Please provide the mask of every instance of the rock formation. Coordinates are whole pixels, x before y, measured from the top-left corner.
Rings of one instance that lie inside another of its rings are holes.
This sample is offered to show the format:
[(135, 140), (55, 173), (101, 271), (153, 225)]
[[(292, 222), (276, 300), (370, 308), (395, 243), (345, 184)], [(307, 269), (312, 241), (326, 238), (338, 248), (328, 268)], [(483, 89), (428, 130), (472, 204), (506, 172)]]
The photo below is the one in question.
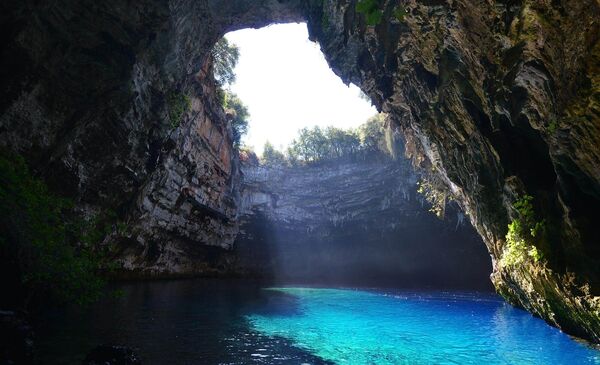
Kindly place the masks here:
[(243, 181), (241, 189), (240, 232), (235, 242), (235, 249), (239, 270), (247, 275), (260, 275), (276, 281), (325, 285), (400, 286), (407, 288), (421, 288), (430, 287), (471, 289), (490, 289), (489, 275), (491, 270), (490, 259), (480, 238), (455, 207), (448, 207), (443, 221), (428, 211), (429, 204), (417, 190), (418, 176), (414, 173), (409, 161), (403, 158), (392, 160), (388, 155), (373, 154), (354, 159), (341, 159), (315, 165), (289, 167), (242, 164)]
[[(386, 3), (382, 22), (371, 27), (349, 2), (326, 2), (321, 13), (316, 12), (308, 19), (312, 37), (318, 40), (333, 70), (345, 80), (360, 85), (403, 130), (408, 141), (407, 152), (423, 167), (434, 170), (461, 205), (484, 240), (492, 256), (494, 265), (493, 284), (505, 298), (571, 333), (600, 340), (600, 246), (595, 209), (600, 201), (600, 165), (599, 64), (600, 48), (598, 43), (600, 6), (596, 1), (565, 2), (535, 1), (410, 1), (401, 3), (408, 15), (401, 19), (394, 16), (394, 3)], [(540, 261), (527, 257), (515, 265), (507, 265), (503, 259), (509, 250), (505, 237), (509, 222), (519, 219), (514, 203), (526, 195), (533, 196), (536, 219), (545, 223), (546, 233), (537, 248), (545, 257)]]
[[(115, 0), (101, 2), (61, 0), (42, 2), (8, 0), (0, 4), (1, 52), (0, 145), (21, 153), (55, 190), (76, 199), (83, 215), (111, 209), (132, 228), (115, 238), (126, 268), (152, 274), (191, 270), (211, 272), (222, 266), (208, 248), (230, 247), (236, 234), (238, 209), (236, 156), (231, 150), (229, 129), (216, 100), (210, 78), (210, 48), (227, 31), (279, 22), (307, 21), (312, 39), (318, 41), (332, 69), (346, 82), (358, 84), (403, 131), (407, 139), (407, 151), (417, 165), (436, 173), (465, 211), (493, 257), (493, 284), (505, 298), (572, 334), (600, 341), (600, 240), (596, 210), (600, 202), (599, 30), (600, 6), (596, 0), (569, 1), (531, 0), (428, 0), (378, 1), (382, 19), (367, 22), (364, 14), (356, 11), (354, 0), (240, 0), (232, 1), (202, 0), (142, 1), (127, 3)], [(544, 236), (532, 246), (544, 256), (524, 254), (516, 266), (502, 259), (511, 251), (506, 239), (509, 224), (520, 218), (514, 203), (531, 195), (535, 220), (545, 225)]]

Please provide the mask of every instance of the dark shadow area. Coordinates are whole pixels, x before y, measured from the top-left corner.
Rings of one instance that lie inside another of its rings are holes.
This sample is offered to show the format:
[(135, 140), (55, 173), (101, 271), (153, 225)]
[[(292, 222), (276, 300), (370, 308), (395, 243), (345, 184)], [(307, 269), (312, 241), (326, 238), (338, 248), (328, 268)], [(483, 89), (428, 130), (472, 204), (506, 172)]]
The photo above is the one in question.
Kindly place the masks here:
[[(296, 363), (327, 364), (328, 363), (294, 346), (285, 339), (264, 336), (252, 330), (244, 316), (248, 314), (261, 313), (278, 316), (291, 316), (299, 314), (295, 297), (279, 292), (261, 290), (260, 284), (250, 281), (216, 280), (176, 280), (121, 284), (111, 287), (123, 291), (122, 297), (106, 299), (88, 308), (71, 306), (49, 309), (38, 314), (36, 334), (36, 364), (79, 364), (90, 350), (102, 344), (127, 344), (138, 352), (144, 364), (207, 364), (228, 363), (243, 364), (253, 362), (260, 355), (271, 364)], [(285, 360), (274, 358), (278, 355), (285, 354)]]
[(411, 289), (493, 290), (489, 277), (492, 270), (490, 257), (482, 240), (456, 205), (452, 203), (447, 204), (444, 218), (440, 219), (427, 210), (431, 207), (417, 191), (418, 178), (407, 160), (380, 159), (341, 160), (330, 163), (291, 167), (242, 166), (245, 177), (243, 193), (247, 211), (241, 218), (242, 226), (234, 248), (242, 272), (280, 284), (300, 284), (326, 286), (388, 287)]
[[(399, 227), (390, 232), (357, 231), (355, 226), (350, 225), (332, 229), (331, 237), (301, 236), (298, 232), (281, 227), (272, 227), (271, 237), (277, 237), (277, 240), (261, 239), (259, 235), (254, 235), (252, 243), (238, 246), (238, 251), (244, 266), (249, 266), (277, 284), (301, 284), (333, 286), (386, 287), (417, 289), (453, 289), (494, 291), (488, 276), (491, 272), (491, 262), (485, 247), (471, 227), (461, 227), (457, 230), (451, 229), (434, 217), (422, 217), (423, 225), (412, 227)], [(246, 229), (262, 231), (268, 222), (258, 221)], [(270, 252), (263, 256), (261, 252)]]

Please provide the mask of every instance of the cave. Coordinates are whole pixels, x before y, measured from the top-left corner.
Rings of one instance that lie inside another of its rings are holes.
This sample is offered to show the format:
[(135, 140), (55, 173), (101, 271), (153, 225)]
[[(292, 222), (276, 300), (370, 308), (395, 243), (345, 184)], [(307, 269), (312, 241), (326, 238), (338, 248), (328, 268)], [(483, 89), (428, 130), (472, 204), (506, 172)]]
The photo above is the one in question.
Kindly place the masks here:
[[(228, 33), (214, 53), (218, 55), (233, 42), (240, 57), (234, 73), (237, 81), (222, 87), (228, 98), (243, 101), (243, 109), (234, 102), (224, 108), (231, 114), (249, 116), (247, 134), (238, 141), (241, 179), (239, 206), (239, 231), (233, 244), (234, 267), (226, 267), (237, 276), (259, 278), (277, 285), (323, 285), (353, 287), (392, 287), (408, 289), (428, 288), (490, 291), (491, 261), (483, 243), (454, 202), (444, 200), (444, 214), (437, 218), (425, 196), (417, 192), (423, 173), (417, 173), (403, 153), (405, 146), (400, 132), (382, 114), (378, 114), (355, 86), (348, 87), (330, 70), (317, 44), (308, 40), (306, 23), (273, 25), (257, 30), (245, 30)], [(215, 78), (226, 77), (219, 72), (231, 67), (220, 67), (223, 57), (213, 63)], [(268, 156), (267, 145), (281, 145)], [(327, 150), (316, 155), (325, 142)], [(259, 158), (261, 145), (264, 149)]]
[[(361, 318), (350, 331), (369, 331), (392, 317), (406, 314), (414, 301), (424, 304), (403, 320), (416, 333), (431, 332), (427, 316), (440, 314), (439, 302), (455, 309), (459, 322), (450, 322), (438, 339), (426, 337), (430, 344), (461, 332), (468, 357), (493, 363), (468, 336), (477, 325), (469, 320), (473, 303), (461, 295), (445, 297), (387, 291), (375, 299), (372, 292), (292, 288), (265, 291), (252, 285), (224, 284), (234, 276), (262, 276), (275, 269), (259, 257), (266, 240), (256, 239), (267, 223), (276, 223), (286, 241), (303, 240), (297, 224), (287, 226), (273, 214), (286, 205), (309, 204), (286, 191), (283, 198), (268, 191), (293, 186), (293, 172), (271, 171), (267, 180), (260, 166), (244, 166), (235, 148), (229, 114), (224, 110), (212, 72), (211, 49), (227, 32), (277, 23), (306, 22), (311, 40), (318, 42), (331, 70), (345, 82), (357, 85), (386, 116), (405, 158), (377, 165), (371, 180), (355, 179), (358, 185), (380, 180), (385, 187), (367, 194), (389, 194), (401, 177), (419, 173), (433, 180), (438, 193), (452, 198), (449, 215), (465, 214), (477, 235), (469, 247), (484, 247), (491, 258), (491, 284), (506, 303), (491, 294), (481, 294), (478, 313), (490, 317), (488, 331), (518, 348), (513, 355), (501, 351), (500, 360), (518, 362), (520, 358), (539, 363), (586, 363), (599, 356), (591, 345), (578, 344), (556, 329), (597, 344), (600, 338), (600, 260), (594, 208), (600, 203), (599, 27), (600, 7), (597, 1), (428, 1), (328, 0), (142, 1), (133, 3), (56, 0), (52, 2), (8, 1), (0, 6), (1, 54), (0, 145), (2, 152), (2, 258), (3, 285), (13, 293), (3, 300), (0, 316), (7, 360), (33, 361), (35, 351), (53, 351), (42, 343), (34, 352), (27, 337), (28, 321), (36, 321), (14, 309), (18, 302), (45, 301), (31, 293), (82, 287), (79, 282), (59, 281), (72, 274), (40, 269), (30, 262), (52, 265), (59, 252), (76, 261), (84, 273), (86, 250), (106, 252), (111, 263), (96, 270), (112, 280), (134, 280), (124, 285), (126, 303), (141, 308), (122, 318), (122, 331), (113, 341), (134, 341), (153, 328), (142, 317), (159, 302), (166, 314), (156, 320), (166, 327), (178, 324), (183, 334), (194, 333), (186, 318), (218, 328), (215, 318), (243, 318), (222, 331), (223, 338), (236, 338), (235, 325), (254, 325), (255, 348), (223, 345), (217, 336), (206, 336), (207, 349), (183, 352), (179, 360), (212, 363), (239, 360), (248, 351), (253, 359), (284, 363), (277, 355), (288, 354), (291, 362), (334, 363), (352, 360), (352, 353), (331, 354), (328, 340), (352, 350), (358, 340), (333, 326), (326, 335), (313, 329), (316, 318), (329, 318), (337, 305)], [(463, 356), (441, 343), (434, 353), (405, 350), (403, 337), (390, 336), (373, 355), (429, 363)], [(81, 352), (101, 344), (85, 338), (81, 311), (59, 308), (40, 331), (61, 325), (70, 331), (64, 342), (80, 340)], [(547, 336), (538, 344), (565, 350), (533, 354), (513, 341), (527, 335), (515, 327), (506, 327), (507, 319), (521, 322)], [(323, 226), (305, 237), (331, 237), (331, 231), (361, 242), (360, 225), (350, 219), (347, 224)], [(115, 326), (108, 310), (115, 299), (103, 298), (93, 323), (103, 332)], [(366, 225), (386, 233), (385, 225), (404, 213), (392, 210), (380, 217), (365, 209)], [(138, 361), (125, 346), (98, 346), (88, 357), (116, 354)], [(146, 345), (148, 363), (163, 363), (170, 358)], [(392, 263), (400, 257), (385, 254), (390, 246), (382, 239), (370, 243)], [(218, 277), (203, 281), (146, 282), (142, 279)], [(450, 233), (455, 223), (440, 223), (432, 218), (426, 225)], [(339, 172), (339, 179), (349, 180), (341, 164), (312, 168)], [(299, 332), (285, 338), (292, 320), (308, 313), (317, 316), (294, 322)], [(339, 285), (337, 278), (326, 277), (310, 270), (325, 285)], [(323, 266), (341, 251), (319, 253)], [(297, 180), (323, 175), (299, 169)], [(306, 254), (304, 248), (280, 258), (280, 262)], [(185, 297), (178, 308), (169, 307), (172, 296)], [(367, 203), (344, 207), (360, 215)], [(77, 240), (73, 249), (55, 245), (60, 241)], [(165, 346), (195, 345), (168, 339)], [(246, 204), (259, 194), (266, 200), (260, 204)], [(379, 276), (361, 285), (384, 284)], [(417, 270), (410, 283), (427, 276)], [(467, 271), (475, 268), (468, 261), (459, 263)], [(440, 286), (435, 277), (422, 285)], [(70, 323), (52, 322), (67, 315)], [(370, 361), (356, 354), (356, 364)], [(198, 314), (191, 303), (207, 309)], [(307, 218), (328, 221), (317, 214)], [(56, 233), (61, 239), (45, 238)]]

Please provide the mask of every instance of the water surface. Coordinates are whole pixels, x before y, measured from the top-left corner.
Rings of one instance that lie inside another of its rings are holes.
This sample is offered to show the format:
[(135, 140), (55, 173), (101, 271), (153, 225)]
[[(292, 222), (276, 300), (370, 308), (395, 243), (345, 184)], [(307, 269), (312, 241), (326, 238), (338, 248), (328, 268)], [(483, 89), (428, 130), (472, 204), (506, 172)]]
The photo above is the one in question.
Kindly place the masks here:
[(278, 288), (271, 291), (289, 294), (298, 300), (298, 313), (294, 315), (254, 314), (247, 316), (253, 328), (266, 335), (286, 338), (296, 345), (322, 358), (344, 364), (600, 364), (600, 352), (575, 341), (543, 321), (505, 303), (496, 295), (476, 293), (456, 293), (432, 292), (428, 293), (369, 290), (352, 290), (297, 288)]
[(248, 282), (208, 280), (184, 280), (120, 285), (125, 294), (122, 298), (106, 300), (88, 309), (68, 308), (49, 310), (41, 315), (38, 331), (38, 359), (40, 364), (78, 364), (91, 348), (104, 343), (120, 343), (136, 348), (146, 364), (487, 364), (600, 364), (600, 352), (573, 339), (524, 311), (510, 307), (494, 294), (455, 292), (408, 292), (399, 290), (303, 288), (264, 288)]

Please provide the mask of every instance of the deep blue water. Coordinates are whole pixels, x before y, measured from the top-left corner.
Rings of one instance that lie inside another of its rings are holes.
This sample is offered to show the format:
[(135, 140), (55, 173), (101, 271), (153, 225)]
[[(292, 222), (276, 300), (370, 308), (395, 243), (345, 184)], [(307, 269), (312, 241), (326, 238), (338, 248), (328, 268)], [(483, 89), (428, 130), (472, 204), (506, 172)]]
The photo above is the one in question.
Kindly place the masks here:
[(298, 299), (298, 311), (291, 315), (279, 315), (275, 313), (249, 314), (248, 318), (253, 328), (265, 335), (281, 337), (321, 358), (344, 364), (600, 364), (600, 352), (581, 344), (524, 311), (513, 308), (494, 295), (469, 293), (409, 293), (381, 291), (293, 288), (269, 289), (288, 294)]
[(494, 294), (454, 292), (410, 292), (395, 290), (373, 290), (297, 288), (265, 288), (246, 282), (231, 282), (212, 280), (186, 280), (121, 285), (125, 296), (117, 299), (108, 299), (91, 308), (68, 308), (49, 310), (41, 315), (38, 331), (38, 359), (40, 364), (78, 364), (90, 349), (102, 343), (122, 343), (136, 348), (146, 364), (456, 364), (600, 364), (600, 351), (575, 340), (524, 311), (510, 307)]

